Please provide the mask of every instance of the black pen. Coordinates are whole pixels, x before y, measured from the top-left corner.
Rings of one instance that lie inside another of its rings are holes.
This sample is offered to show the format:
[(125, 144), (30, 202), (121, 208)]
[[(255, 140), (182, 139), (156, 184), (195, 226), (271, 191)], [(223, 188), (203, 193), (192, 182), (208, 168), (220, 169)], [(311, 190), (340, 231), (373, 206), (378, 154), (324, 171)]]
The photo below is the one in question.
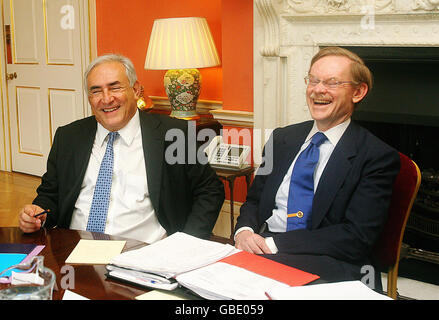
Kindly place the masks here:
[(50, 209), (46, 209), (48, 210), (45, 210), (42, 212), (35, 215), (34, 218), (42, 215), (48, 213), (50, 213)]

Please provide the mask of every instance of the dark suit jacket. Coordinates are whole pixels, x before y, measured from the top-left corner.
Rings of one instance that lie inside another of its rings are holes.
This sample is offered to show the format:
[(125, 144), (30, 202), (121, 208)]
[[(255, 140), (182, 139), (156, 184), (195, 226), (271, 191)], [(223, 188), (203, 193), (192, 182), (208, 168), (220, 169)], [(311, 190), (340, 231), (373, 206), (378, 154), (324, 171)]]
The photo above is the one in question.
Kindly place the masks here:
[[(192, 141), (187, 142), (187, 122), (162, 115), (140, 112), (140, 120), (147, 178), (151, 201), (159, 221), (166, 230), (168, 235), (179, 231), (205, 238), (209, 237), (213, 228), (224, 200), (224, 188), (222, 183), (209, 165), (188, 162), (188, 143), (196, 143)], [(88, 164), (98, 124), (93, 116), (72, 123), (57, 129), (47, 163), (47, 172), (43, 175), (41, 184), (36, 191), (38, 195), (33, 202), (43, 208), (51, 210), (45, 226), (50, 227), (56, 226), (69, 229), (73, 211)], [(165, 141), (165, 133), (172, 128), (180, 128), (185, 134), (185, 152), (186, 160), (179, 164), (168, 164), (165, 160), (165, 150), (173, 141)]]
[[(399, 157), (398, 152), (352, 121), (336, 146), (322, 174), (313, 201), (311, 229), (296, 230), (272, 235), (280, 254), (299, 255), (324, 256), (343, 263), (343, 267), (361, 266), (370, 263), (369, 254), (386, 220), (394, 180), (399, 170)], [(313, 122), (309, 121), (274, 130), (270, 139), (273, 144), (273, 169), (270, 175), (256, 175), (245, 202), (241, 208), (236, 228), (248, 226), (257, 232), (263, 223), (270, 217), (275, 206), (275, 197), (279, 187), (287, 171), (312, 127)], [(268, 156), (267, 144), (264, 151), (264, 157)]]

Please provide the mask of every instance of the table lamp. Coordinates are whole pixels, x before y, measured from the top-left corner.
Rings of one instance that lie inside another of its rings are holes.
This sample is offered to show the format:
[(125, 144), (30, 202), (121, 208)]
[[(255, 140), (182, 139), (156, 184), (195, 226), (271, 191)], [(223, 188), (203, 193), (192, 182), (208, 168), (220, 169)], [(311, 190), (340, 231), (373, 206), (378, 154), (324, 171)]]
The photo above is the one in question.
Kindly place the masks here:
[(205, 18), (197, 17), (187, 17), (183, 18), (178, 18), (156, 19), (153, 25), (146, 57), (145, 62), (145, 69), (164, 70), (168, 70), (164, 77), (164, 86), (171, 105), (171, 112), (170, 116), (183, 119), (190, 120), (198, 119), (199, 117), (196, 112), (196, 106), (201, 87), (201, 77), (200, 72), (195, 68), (201, 68), (217, 66), (220, 62), (211, 33)]

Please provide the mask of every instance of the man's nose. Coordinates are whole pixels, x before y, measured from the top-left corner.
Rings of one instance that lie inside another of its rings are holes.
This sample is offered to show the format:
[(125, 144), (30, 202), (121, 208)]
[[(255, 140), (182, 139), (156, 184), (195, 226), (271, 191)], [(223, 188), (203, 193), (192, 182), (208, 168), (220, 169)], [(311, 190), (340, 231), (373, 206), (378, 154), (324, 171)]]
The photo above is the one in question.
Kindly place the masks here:
[(113, 97), (112, 93), (107, 88), (103, 88), (105, 89), (102, 92), (102, 102), (107, 103), (111, 102), (113, 98)]
[(323, 83), (321, 80), (318, 84), (313, 87), (313, 91), (316, 92), (320, 93), (323, 92), (327, 92), (327, 88)]

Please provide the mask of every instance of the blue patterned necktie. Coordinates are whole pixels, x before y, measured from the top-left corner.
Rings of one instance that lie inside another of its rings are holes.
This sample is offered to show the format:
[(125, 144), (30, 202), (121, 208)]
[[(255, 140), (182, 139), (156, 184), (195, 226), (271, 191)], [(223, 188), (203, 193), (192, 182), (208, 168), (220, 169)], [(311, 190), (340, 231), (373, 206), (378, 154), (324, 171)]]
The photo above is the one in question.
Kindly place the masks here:
[(319, 147), (327, 138), (322, 132), (316, 132), (307, 148), (301, 152), (295, 163), (291, 177), (288, 200), (287, 211), (287, 231), (306, 228), (310, 225), (311, 217), (312, 205), (314, 194), (314, 178), (313, 178), (315, 167), (319, 159)]
[(105, 231), (106, 220), (109, 203), (112, 181), (114, 156), (113, 149), (113, 143), (119, 134), (116, 132), (110, 132), (105, 154), (102, 160), (94, 192), (88, 221), (86, 230), (88, 231), (104, 233)]

